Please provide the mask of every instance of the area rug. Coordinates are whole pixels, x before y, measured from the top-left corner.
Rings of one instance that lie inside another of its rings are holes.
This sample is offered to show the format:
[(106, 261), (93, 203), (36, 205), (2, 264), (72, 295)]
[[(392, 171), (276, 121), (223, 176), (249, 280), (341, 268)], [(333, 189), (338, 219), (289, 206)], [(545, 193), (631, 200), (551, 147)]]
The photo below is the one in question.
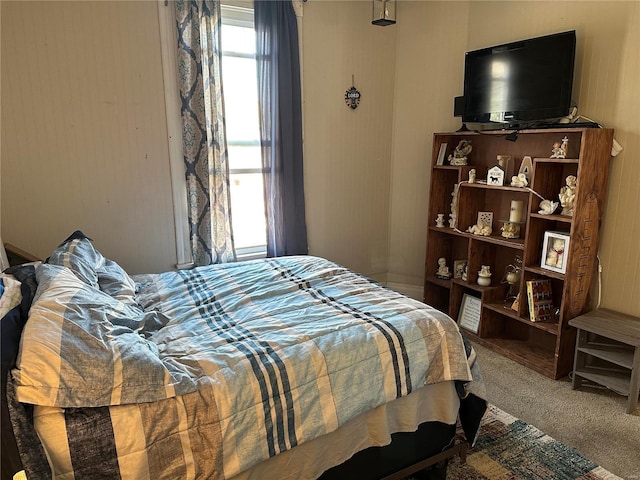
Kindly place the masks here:
[(598, 466), (576, 451), (548, 436), (538, 429), (518, 419), (491, 405), (483, 420), (478, 439), (475, 446), (467, 452), (466, 464), (461, 464), (459, 456), (450, 461), (447, 471), (447, 480), (520, 480), (613, 480), (621, 478)]

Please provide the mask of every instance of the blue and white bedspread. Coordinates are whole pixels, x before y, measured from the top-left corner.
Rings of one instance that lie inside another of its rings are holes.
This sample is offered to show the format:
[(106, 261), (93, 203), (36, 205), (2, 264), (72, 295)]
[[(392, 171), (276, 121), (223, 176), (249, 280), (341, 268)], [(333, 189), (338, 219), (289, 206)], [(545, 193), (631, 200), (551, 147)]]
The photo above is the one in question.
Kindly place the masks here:
[[(164, 409), (178, 401), (176, 428), (179, 433), (197, 427), (197, 432), (180, 440), (184, 452), (186, 443), (201, 444), (202, 450), (215, 449), (219, 452), (211, 469), (220, 478), (229, 478), (271, 456), (334, 430), (361, 413), (405, 395), (425, 385), (451, 380), (472, 380), (461, 336), (453, 320), (427, 305), (414, 301), (324, 259), (304, 256), (226, 264), (181, 271), (133, 277), (137, 288), (134, 297), (125, 293), (127, 289), (104, 283), (100, 273), (87, 279), (61, 262), (41, 265), (37, 273), (39, 287), (23, 335), (20, 355), (13, 376), (18, 401), (30, 404), (67, 408), (104, 407), (111, 412), (110, 423), (117, 424), (113, 407), (120, 405), (138, 409), (136, 415), (154, 417), (153, 408)], [(153, 445), (160, 424), (147, 424), (142, 444)]]

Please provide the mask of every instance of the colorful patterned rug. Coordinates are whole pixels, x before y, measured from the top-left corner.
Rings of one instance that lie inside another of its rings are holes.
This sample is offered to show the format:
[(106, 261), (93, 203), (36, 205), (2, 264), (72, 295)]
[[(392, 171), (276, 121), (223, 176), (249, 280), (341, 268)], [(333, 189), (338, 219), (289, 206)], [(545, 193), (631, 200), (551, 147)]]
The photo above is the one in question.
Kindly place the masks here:
[(596, 465), (576, 451), (555, 440), (534, 427), (518, 419), (491, 405), (483, 420), (479, 436), (475, 446), (467, 452), (466, 464), (461, 464), (459, 456), (448, 463), (447, 480), (602, 480), (613, 480), (621, 478)]

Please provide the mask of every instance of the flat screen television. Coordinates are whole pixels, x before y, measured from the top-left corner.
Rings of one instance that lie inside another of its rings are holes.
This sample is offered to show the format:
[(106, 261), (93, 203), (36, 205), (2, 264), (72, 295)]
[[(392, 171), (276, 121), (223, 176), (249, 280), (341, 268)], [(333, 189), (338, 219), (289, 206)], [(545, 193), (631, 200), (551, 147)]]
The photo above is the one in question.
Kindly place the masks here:
[(479, 123), (481, 128), (524, 128), (553, 122), (569, 114), (572, 101), (572, 92), (576, 39), (575, 30), (561, 33), (514, 42), (467, 52), (465, 56), (463, 123)]

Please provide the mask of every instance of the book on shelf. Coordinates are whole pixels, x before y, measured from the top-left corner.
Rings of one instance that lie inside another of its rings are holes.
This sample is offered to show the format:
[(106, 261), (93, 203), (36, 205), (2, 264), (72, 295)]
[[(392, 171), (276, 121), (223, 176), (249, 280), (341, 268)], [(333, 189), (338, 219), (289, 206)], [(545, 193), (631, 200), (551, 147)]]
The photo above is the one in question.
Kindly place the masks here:
[(527, 290), (527, 295), (529, 310), (529, 317), (532, 322), (551, 322), (555, 321), (551, 279), (535, 279), (526, 282)]

